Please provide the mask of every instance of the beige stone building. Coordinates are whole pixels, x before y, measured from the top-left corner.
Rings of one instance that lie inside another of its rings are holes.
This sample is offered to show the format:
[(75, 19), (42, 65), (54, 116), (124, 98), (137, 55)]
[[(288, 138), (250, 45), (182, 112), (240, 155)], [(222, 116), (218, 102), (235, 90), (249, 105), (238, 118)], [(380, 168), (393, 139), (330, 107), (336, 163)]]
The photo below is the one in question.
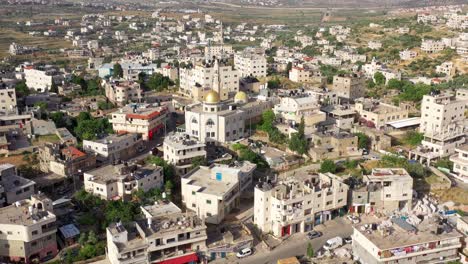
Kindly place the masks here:
[(33, 194), (35, 193), (35, 189), (36, 183), (33, 181), (19, 176), (15, 166), (11, 164), (0, 164), (0, 207), (6, 206), (6, 205), (14, 203), (17, 201), (29, 198)]
[(341, 157), (354, 156), (360, 155), (360, 152), (358, 148), (358, 137), (352, 134), (345, 132), (338, 132), (330, 131), (328, 132), (318, 132), (312, 134), (312, 146), (309, 150), (309, 154), (314, 162), (319, 161), (325, 159), (333, 159)]
[(113, 103), (119, 106), (123, 106), (131, 102), (140, 103), (144, 97), (144, 93), (139, 83), (133, 81), (117, 80), (113, 80), (109, 81), (103, 81), (103, 85), (105, 90), (105, 94), (108, 100)]
[(234, 141), (243, 138), (248, 130), (250, 125), (258, 121), (264, 111), (271, 108), (272, 102), (253, 99), (249, 99), (247, 95), (243, 92), (238, 92), (235, 96), (233, 101), (221, 101), (218, 93), (212, 90), (207, 96), (204, 102), (191, 105), (186, 107), (185, 112), (185, 132), (202, 143), (211, 144), (224, 143)]
[(174, 165), (176, 170), (176, 174), (183, 175), (187, 173), (192, 168), (194, 159), (198, 158), (202, 159), (206, 159), (207, 153), (205, 149), (206, 145), (189, 136), (188, 134), (180, 133), (172, 134), (166, 136), (163, 144), (164, 160), (169, 163)]
[(409, 212), (412, 208), (413, 179), (405, 169), (399, 168), (380, 168), (376, 169), (373, 169), (371, 175), (363, 175), (363, 186), (361, 186), (352, 190), (352, 199), (349, 208), (349, 212), (364, 213), (381, 213), (390, 214), (394, 212), (403, 211)]
[(162, 168), (155, 165), (143, 165), (145, 166), (134, 164), (122, 163), (115, 165), (107, 165), (91, 171), (84, 173), (84, 189), (89, 193), (96, 195), (105, 200), (114, 200), (116, 199), (129, 200), (134, 192), (141, 190), (146, 192), (154, 188), (162, 188), (164, 183), (164, 178)]
[(17, 114), (17, 103), (16, 92), (14, 88), (0, 88), (0, 112), (12, 114)]
[(9, 263), (41, 263), (46, 260), (53, 258), (58, 252), (56, 237), (57, 228), (56, 223), (56, 217), (52, 211), (52, 200), (46, 197), (42, 194), (36, 194), (27, 199), (18, 201), (13, 204), (6, 207), (0, 208), (0, 260)]
[(133, 157), (142, 152), (145, 148), (140, 134), (134, 133), (130, 133), (126, 134), (116, 134), (110, 135), (98, 140), (83, 140), (83, 150), (88, 153), (97, 155), (97, 161), (107, 161), (111, 163), (115, 161), (122, 160), (127, 160)]
[(451, 93), (441, 93), (437, 92), (424, 96), (421, 105), (421, 117), (420, 132), (425, 134), (421, 145), (409, 152), (409, 158), (416, 160), (422, 163), (430, 164), (434, 160), (454, 154), (456, 148), (462, 145), (466, 142), (466, 129), (463, 123), (466, 119), (465, 112), (468, 108), (468, 97), (464, 96), (465, 92), (458, 92), (456, 96)]
[(365, 96), (365, 86), (366, 88), (365, 79), (366, 78), (354, 76), (335, 76), (333, 80), (333, 91), (337, 93), (339, 97), (347, 99), (352, 100)]
[(267, 62), (265, 54), (260, 54), (253, 52), (247, 50), (234, 55), (234, 64), (239, 73), (241, 77), (249, 76), (258, 77), (256, 78), (266, 77), (267, 73)]
[(293, 67), (289, 72), (289, 79), (294, 82), (304, 83), (311, 82), (313, 74), (310, 70), (300, 67)]
[(280, 118), (282, 123), (297, 124), (301, 122), (303, 116), (306, 126), (313, 126), (313, 125), (326, 120), (326, 114), (320, 110), (320, 106), (318, 98), (309, 96), (302, 97), (281, 97), (279, 104), (275, 105), (273, 110), (278, 117)]
[(422, 42), (421, 46), (421, 50), (426, 52), (429, 53), (434, 53), (439, 52), (445, 49), (445, 43), (442, 41), (437, 41), (430, 39), (423, 39)]
[(112, 113), (109, 121), (113, 126), (113, 130), (118, 133), (137, 133), (141, 135), (144, 140), (151, 140), (159, 133), (165, 130), (166, 120), (168, 111), (167, 107), (161, 106), (155, 106), (148, 104), (129, 104)]
[(206, 101), (208, 93), (212, 90), (216, 91), (221, 100), (226, 100), (229, 96), (229, 94), (234, 94), (239, 91), (239, 81), (240, 75), (238, 71), (223, 61), (217, 59), (213, 61), (205, 61), (201, 64), (198, 64), (191, 68), (180, 69), (180, 93), (185, 96), (201, 102)]
[(253, 179), (253, 175), (256, 165), (247, 161), (233, 165), (215, 164), (209, 166), (200, 166), (200, 168), (193, 170), (181, 178), (182, 201), (187, 209), (196, 212), (199, 217), (203, 219), (208, 223), (215, 224), (221, 223), (226, 215), (239, 206), (241, 193), (251, 186)]
[(45, 145), (39, 148), (39, 155), (40, 169), (44, 172), (48, 173), (51, 172), (63, 176), (72, 177), (79, 174), (79, 173), (96, 167), (96, 154), (89, 154), (85, 153), (73, 146), (68, 146), (59, 144), (47, 143)]
[(311, 231), (314, 226), (321, 224), (332, 219), (333, 217), (338, 216), (347, 204), (348, 186), (344, 183), (340, 177), (330, 173), (325, 174), (297, 175), (293, 178), (275, 183), (265, 182), (261, 182), (255, 187), (254, 194), (254, 222), (259, 229), (266, 233), (270, 232), (277, 237), (283, 237), (298, 233)]
[(352, 243), (353, 256), (361, 263), (366, 264), (395, 263), (447, 263), (459, 260), (458, 251), (462, 246), (461, 242), (462, 236), (458, 231), (443, 224), (439, 224), (439, 219), (432, 217), (425, 217), (422, 221), (415, 225), (411, 224), (400, 218), (392, 218), (391, 220), (381, 219), (374, 220), (373, 224), (361, 224), (353, 228)]
[(451, 157), (450, 156), (450, 161), (454, 162), (453, 163), (453, 168), (454, 176), (456, 177), (460, 180), (466, 183), (468, 183), (468, 145), (466, 144), (455, 149), (456, 154)]
[(199, 261), (198, 254), (206, 252), (206, 244), (207, 236), (205, 222), (192, 212), (182, 212), (177, 206), (170, 202), (164, 201), (160, 201), (155, 204), (150, 206), (140, 207), (146, 219), (130, 223), (124, 227), (121, 223), (113, 223), (106, 229), (107, 241), (107, 259), (112, 264), (137, 264), (160, 263), (195, 263)]
[(361, 119), (364, 119), (368, 122), (372, 122), (377, 129), (383, 129), (390, 122), (407, 119), (410, 112), (405, 108), (388, 104), (379, 102), (378, 100), (366, 99), (358, 100), (355, 105), (355, 109), (358, 113)]

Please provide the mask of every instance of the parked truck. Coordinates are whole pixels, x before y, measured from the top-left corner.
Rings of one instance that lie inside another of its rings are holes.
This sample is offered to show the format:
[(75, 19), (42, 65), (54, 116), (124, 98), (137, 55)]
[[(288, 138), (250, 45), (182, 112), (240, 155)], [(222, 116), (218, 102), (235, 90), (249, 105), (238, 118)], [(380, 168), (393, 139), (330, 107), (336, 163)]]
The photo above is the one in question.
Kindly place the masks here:
[(322, 247), (326, 250), (331, 250), (339, 247), (343, 245), (343, 239), (341, 237), (337, 236), (337, 237), (332, 238), (326, 241), (325, 245)]

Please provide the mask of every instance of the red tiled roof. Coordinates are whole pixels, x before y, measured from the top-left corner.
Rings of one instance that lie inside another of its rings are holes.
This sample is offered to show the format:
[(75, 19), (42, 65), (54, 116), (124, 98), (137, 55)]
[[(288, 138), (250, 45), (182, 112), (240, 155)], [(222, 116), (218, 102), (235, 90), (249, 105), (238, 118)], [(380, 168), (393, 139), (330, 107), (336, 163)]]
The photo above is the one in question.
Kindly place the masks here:
[(76, 148), (72, 146), (70, 146), (68, 147), (63, 149), (62, 152), (63, 155), (70, 157), (73, 159), (74, 159), (86, 156), (86, 154)]
[(198, 261), (198, 257), (196, 253), (194, 253), (192, 254), (176, 258), (174, 258), (166, 260), (159, 262), (154, 263), (156, 264), (182, 264), (191, 263), (195, 263)]

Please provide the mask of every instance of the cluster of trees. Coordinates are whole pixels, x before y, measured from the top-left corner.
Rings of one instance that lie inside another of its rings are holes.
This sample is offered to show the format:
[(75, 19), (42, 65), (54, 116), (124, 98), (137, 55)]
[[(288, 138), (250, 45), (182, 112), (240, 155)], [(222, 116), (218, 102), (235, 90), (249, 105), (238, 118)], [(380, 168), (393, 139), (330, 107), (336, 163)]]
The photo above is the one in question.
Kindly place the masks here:
[(369, 137), (365, 134), (360, 132), (353, 134), (358, 137), (358, 148), (361, 149), (368, 149), (370, 145), (371, 141)]
[(92, 140), (97, 139), (99, 135), (112, 134), (113, 132), (112, 126), (107, 118), (95, 118), (88, 112), (82, 112), (76, 117), (76, 122), (77, 126), (73, 130), (76, 136), (81, 140)]
[(262, 121), (259, 127), (259, 128), (267, 133), (271, 142), (279, 144), (286, 142), (286, 136), (279, 131), (277, 127), (275, 127), (275, 123), (276, 117), (273, 111), (273, 110), (270, 109), (262, 113)]
[(409, 161), (405, 158), (394, 155), (384, 155), (379, 162), (379, 166), (383, 168), (395, 168), (395, 167), (407, 169), (405, 170), (413, 177), (418, 178), (422, 178), (428, 176), (429, 176), (430, 172), (428, 169), (419, 163), (411, 162)]
[(146, 159), (148, 163), (154, 164), (163, 168), (165, 187), (165, 189), (168, 194), (172, 193), (174, 187), (175, 177), (175, 167), (171, 164), (170, 164), (166, 161), (160, 157), (156, 156), (150, 156)]
[(78, 240), (79, 248), (71, 248), (65, 250), (64, 255), (63, 262), (56, 261), (52, 263), (62, 263), (71, 264), (76, 262), (81, 261), (95, 257), (105, 254), (105, 250), (106, 244), (105, 240), (100, 240), (98, 236), (92, 230), (87, 233), (86, 232), (82, 232)]
[(91, 194), (82, 189), (76, 192), (73, 198), (77, 203), (83, 213), (85, 213), (77, 220), (80, 224), (89, 226), (94, 230), (100, 233), (104, 231), (106, 227), (113, 223), (120, 221), (125, 224), (135, 220), (140, 213), (140, 203), (128, 202), (119, 200), (115, 201), (110, 201), (102, 200), (98, 197)]
[(85, 80), (82, 76), (74, 75), (72, 75), (71, 82), (72, 83), (77, 84), (81, 86), (81, 90), (80, 95), (85, 96), (94, 96), (101, 95), (103, 94), (103, 90), (100, 83), (101, 83), (99, 79), (98, 78), (94, 79)]
[(168, 89), (169, 87), (174, 85), (174, 83), (172, 80), (165, 76), (159, 73), (155, 73), (151, 75), (145, 85), (148, 88), (152, 90), (158, 91), (159, 92)]
[(232, 145), (232, 149), (238, 153), (239, 160), (244, 161), (244, 160), (249, 161), (256, 164), (258, 168), (263, 169), (269, 168), (269, 167), (268, 163), (264, 160), (262, 156), (256, 153), (251, 150), (246, 146), (239, 143), (237, 143)]
[(309, 45), (309, 46), (304, 47), (301, 51), (301, 52), (310, 57), (312, 57), (317, 56), (322, 54), (318, 46)]
[(304, 117), (302, 117), (300, 123), (298, 127), (298, 131), (297, 133), (293, 133), (289, 141), (289, 149), (290, 149), (301, 155), (307, 154), (308, 152), (309, 147), (309, 143), (306, 137), (305, 136), (305, 126)]
[(410, 145), (412, 146), (416, 146), (421, 144), (421, 142), (424, 138), (424, 135), (425, 134), (414, 131), (410, 131), (405, 134), (404, 141), (405, 143)]

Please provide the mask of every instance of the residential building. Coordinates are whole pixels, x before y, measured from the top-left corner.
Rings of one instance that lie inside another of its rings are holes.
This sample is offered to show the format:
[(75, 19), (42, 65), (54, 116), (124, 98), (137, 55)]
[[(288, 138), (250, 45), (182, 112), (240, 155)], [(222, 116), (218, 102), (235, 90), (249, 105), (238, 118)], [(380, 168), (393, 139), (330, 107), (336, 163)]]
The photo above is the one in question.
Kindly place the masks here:
[(407, 49), (399, 52), (400, 59), (405, 61), (408, 60), (414, 59), (419, 54), (415, 51), (413, 51), (411, 50)]
[(52, 82), (58, 85), (62, 83), (64, 79), (64, 75), (58, 71), (55, 67), (48, 65), (41, 68), (35, 68), (32, 66), (28, 66), (24, 68), (24, 79), (26, 80), (26, 84), (29, 89), (33, 89), (39, 92), (43, 92), (47, 91), (51, 88)]
[(183, 212), (175, 205), (171, 202), (164, 201), (160, 201), (155, 204), (150, 206), (140, 207), (146, 219), (130, 223), (129, 225), (123, 226), (120, 222), (111, 224), (106, 230), (107, 244), (107, 255), (108, 261), (112, 264), (125, 264), (170, 263), (195, 263), (199, 261), (199, 254), (206, 252), (206, 244), (207, 236), (205, 222), (192, 212)]
[(444, 74), (448, 77), (455, 75), (456, 71), (456, 69), (453, 64), (453, 62), (445, 62), (440, 65), (436, 66), (436, 73), (443, 74)]
[(15, 88), (1, 87), (1, 84), (0, 87), (0, 112), (10, 114), (18, 114), (17, 107), (17, 101)]
[(382, 48), (382, 43), (379, 41), (369, 41), (368, 44), (368, 48), (374, 50), (380, 50), (378, 49)]
[(389, 220), (380, 219), (372, 224), (361, 224), (353, 227), (352, 243), (353, 255), (360, 263), (367, 264), (392, 263), (447, 263), (459, 260), (458, 251), (462, 246), (461, 242), (462, 234), (445, 224), (435, 217), (426, 217), (422, 220), (416, 220), (412, 218), (405, 221), (404, 218), (397, 217)]
[(296, 175), (289, 179), (282, 181), (273, 183), (269, 180), (257, 184), (254, 191), (254, 223), (263, 233), (271, 233), (277, 237), (285, 237), (297, 233), (312, 231), (314, 226), (318, 225), (330, 220), (342, 212), (347, 203), (348, 187), (340, 177), (330, 173), (316, 174)]
[(35, 187), (36, 183), (34, 181), (21, 177), (18, 173), (15, 166), (11, 164), (0, 164), (0, 207), (10, 204), (14, 203), (17, 201), (22, 200), (28, 198), (35, 193)]
[(221, 101), (218, 92), (212, 91), (207, 94), (206, 99), (203, 103), (198, 103), (185, 107), (185, 132), (202, 143), (211, 144), (215, 144), (229, 142), (243, 138), (252, 123), (258, 122), (263, 112), (271, 107), (271, 101), (266, 101), (251, 99), (243, 92), (238, 92), (234, 98), (234, 102), (230, 101)]
[(413, 179), (404, 168), (374, 168), (370, 175), (364, 175), (362, 186), (355, 187), (352, 191), (352, 199), (349, 206), (349, 211), (359, 213), (379, 213), (390, 214), (401, 211), (408, 212), (412, 209), (413, 183)]
[(355, 105), (355, 109), (359, 115), (361, 120), (366, 122), (369, 126), (369, 122), (372, 122), (373, 126), (378, 129), (385, 128), (386, 124), (390, 122), (407, 119), (409, 114), (408, 110), (402, 107), (392, 105), (379, 102), (378, 100), (368, 99), (364, 99), (356, 101)]
[(251, 93), (259, 93), (262, 86), (260, 82), (257, 78), (250, 76), (246, 76), (248, 77), (241, 78), (239, 82), (239, 90), (244, 92)]
[(275, 105), (273, 110), (278, 117), (280, 118), (282, 123), (297, 124), (301, 122), (302, 116), (304, 119), (304, 121), (307, 126), (311, 126), (322, 121), (326, 120), (326, 114), (320, 111), (320, 107), (319, 103), (315, 97), (308, 97), (281, 97), (279, 104)]
[(466, 183), (468, 183), (468, 145), (466, 144), (462, 146), (460, 146), (455, 149), (456, 155), (450, 157), (450, 161), (453, 162), (453, 176), (454, 176), (458, 179)]
[(141, 191), (146, 192), (155, 188), (162, 188), (164, 183), (162, 168), (153, 164), (145, 165), (129, 164), (126, 162), (113, 165), (106, 165), (91, 171), (84, 173), (84, 188), (87, 192), (97, 196), (105, 200), (112, 200), (121, 199), (125, 201), (130, 200), (134, 192)]
[(358, 137), (353, 134), (347, 132), (341, 131), (332, 131), (317, 132), (312, 134), (312, 146), (309, 150), (309, 154), (312, 160), (315, 162), (326, 159), (335, 159), (340, 157), (357, 156), (362, 155), (358, 148)]
[(333, 82), (333, 91), (340, 97), (345, 99), (352, 100), (365, 96), (365, 78), (359, 77), (355, 75), (351, 76), (335, 76)]
[(172, 134), (166, 136), (163, 144), (164, 160), (171, 164), (175, 165), (176, 175), (185, 175), (188, 171), (192, 169), (193, 165), (193, 160), (198, 159), (205, 160), (207, 155), (205, 148), (205, 144), (197, 141), (196, 139), (190, 137), (190, 135), (183, 133), (178, 133)]
[(421, 50), (426, 52), (429, 53), (434, 53), (439, 52), (445, 49), (445, 46), (444, 42), (440, 41), (436, 41), (431, 39), (423, 39), (422, 42), (421, 46)]
[(144, 140), (152, 140), (157, 134), (162, 132), (165, 128), (166, 120), (168, 111), (167, 107), (161, 106), (155, 106), (148, 104), (129, 104), (112, 113), (111, 118), (109, 122), (113, 125), (113, 130), (119, 133), (137, 133), (141, 135)]
[(52, 211), (52, 201), (43, 194), (34, 194), (28, 199), (24, 199), (6, 207), (0, 208), (0, 246), (0, 260), (9, 263), (42, 263), (53, 258), (58, 252), (56, 237), (57, 228), (56, 223), (56, 217)]
[(197, 169), (193, 170), (181, 178), (181, 187), (182, 201), (188, 209), (194, 211), (197, 215), (208, 223), (215, 224), (219, 224), (234, 208), (238, 208), (240, 201), (240, 194), (244, 191), (252, 184), (253, 179), (253, 175), (256, 165), (247, 161), (239, 162), (231, 165), (217, 164), (213, 164), (210, 166), (201, 166)]
[(252, 51), (249, 49), (247, 49), (242, 52), (234, 54), (234, 64), (236, 69), (238, 70), (241, 77), (252, 76), (257, 78), (266, 77), (267, 73), (267, 62), (265, 54), (260, 54)]
[(362, 69), (365, 74), (366, 78), (372, 78), (375, 83), (375, 74), (378, 72), (384, 75), (386, 83), (387, 84), (389, 80), (393, 79), (400, 80), (401, 80), (401, 72), (397, 71), (394, 71), (390, 69), (385, 65), (373, 58), (373, 59), (370, 63), (363, 65)]
[(96, 154), (97, 161), (107, 161), (111, 163), (121, 160), (127, 160), (133, 157), (142, 152), (145, 148), (140, 134), (134, 133), (124, 133), (122, 134), (117, 134), (109, 135), (103, 138), (96, 140), (83, 140), (83, 150), (88, 153)]
[(232, 45), (222, 44), (224, 45), (212, 45), (206, 46), (204, 52), (206, 57), (211, 59), (211, 58), (215, 57), (218, 58), (222, 58), (234, 54), (234, 49), (233, 51)]
[(179, 77), (178, 72), (178, 68), (172, 66), (168, 64), (160, 68), (156, 69), (156, 72), (161, 74), (165, 77), (166, 77), (175, 82)]
[(226, 100), (231, 92), (233, 94), (239, 90), (239, 71), (228, 64), (223, 60), (217, 59), (213, 61), (204, 61), (203, 64), (197, 64), (192, 68), (180, 69), (180, 93), (186, 96), (201, 102), (206, 100), (208, 93), (212, 90), (216, 91), (222, 100)]
[(322, 112), (326, 113), (327, 117), (326, 123), (328, 119), (329, 120), (332, 121), (335, 127), (345, 130), (349, 130), (353, 127), (356, 116), (356, 111), (349, 106), (345, 105), (327, 105), (329, 106), (322, 107), (321, 110)]
[(144, 96), (144, 92), (139, 83), (133, 81), (115, 80), (105, 81), (105, 79), (102, 83), (104, 87), (105, 91), (105, 95), (109, 101), (119, 106), (123, 106), (129, 103), (140, 103)]
[(419, 131), (424, 134), (424, 138), (420, 146), (409, 152), (409, 158), (420, 162), (429, 164), (434, 160), (454, 154), (455, 149), (466, 142), (466, 129), (463, 124), (465, 118), (464, 114), (468, 106), (468, 97), (464, 96), (464, 92), (459, 92), (455, 95), (449, 92), (444, 93), (438, 92), (433, 92), (429, 95), (424, 95), (421, 106), (421, 122)]
[(40, 169), (44, 172), (48, 173), (51, 172), (62, 176), (73, 177), (87, 170), (94, 168), (96, 165), (96, 155), (92, 154), (86, 154), (75, 147), (62, 144), (46, 143), (45, 145), (39, 148), (39, 156), (38, 154)]
[(289, 72), (289, 79), (294, 82), (305, 83), (310, 82), (312, 78), (313, 74), (310, 70), (302, 68), (303, 67), (293, 67)]

